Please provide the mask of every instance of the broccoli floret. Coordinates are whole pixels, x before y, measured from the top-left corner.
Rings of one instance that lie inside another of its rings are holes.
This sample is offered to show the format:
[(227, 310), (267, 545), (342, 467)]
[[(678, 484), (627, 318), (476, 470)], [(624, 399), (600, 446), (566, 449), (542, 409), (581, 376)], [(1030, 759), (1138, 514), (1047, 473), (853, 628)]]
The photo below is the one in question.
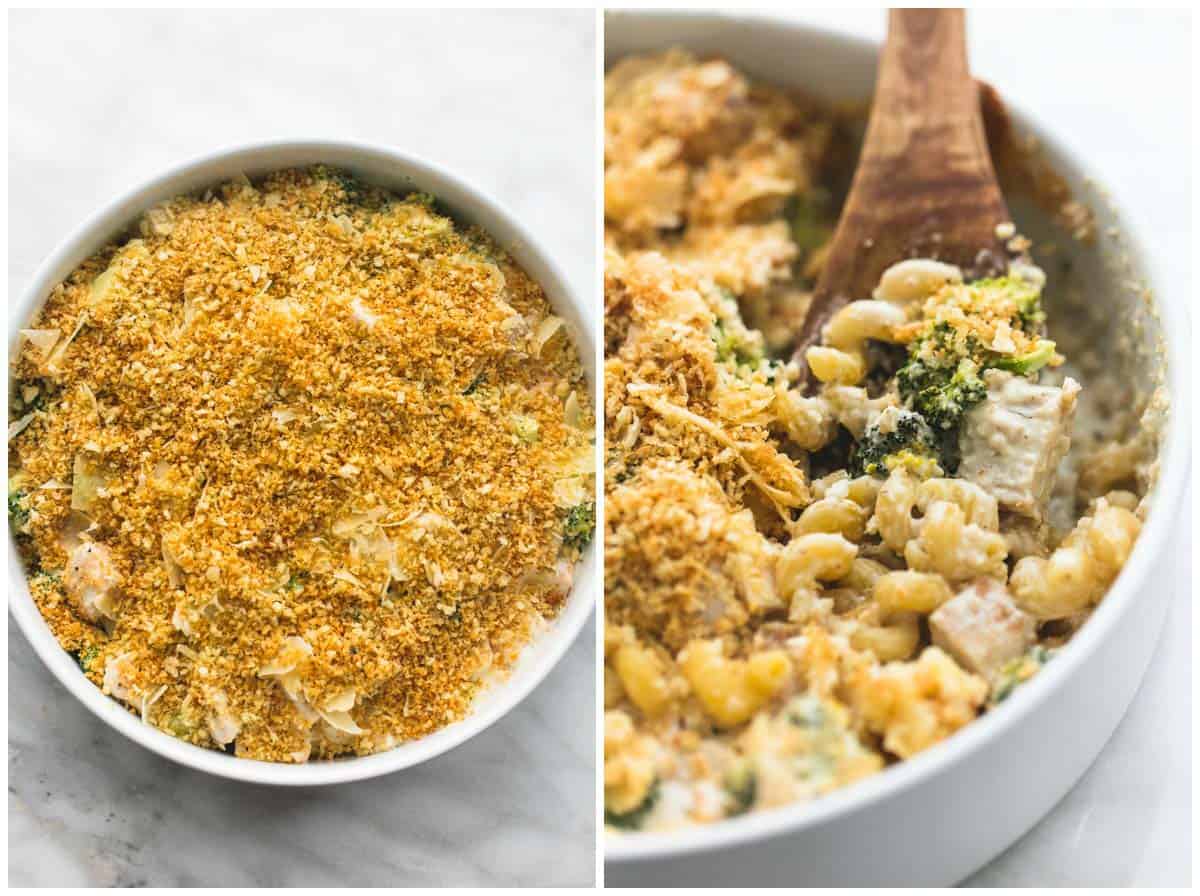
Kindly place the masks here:
[(339, 171), (334, 173), (334, 179), (341, 188), (347, 204), (360, 204), (367, 200), (369, 195), (361, 183), (347, 173)]
[[(1015, 356), (998, 353), (984, 346), (973, 333), (956, 329), (949, 321), (941, 320), (931, 325), (909, 346), (907, 362), (897, 371), (897, 386), (907, 407), (920, 414), (932, 429), (937, 440), (943, 471), (953, 474), (958, 467), (958, 437), (963, 417), (974, 406), (986, 398), (987, 390), (981, 374), (988, 369), (1001, 369), (1023, 376), (1035, 373), (1055, 358), (1055, 342), (1038, 338), (1029, 351)], [(1019, 309), (1011, 324), (1030, 335), (1035, 335), (1044, 320), (1038, 287), (1019, 278), (1005, 277), (975, 282), (970, 286), (976, 293), (1011, 299)]]
[(569, 510), (564, 524), (563, 544), (581, 551), (589, 544), (593, 536), (595, 525), (595, 502), (584, 502), (573, 507)]
[(100, 651), (98, 647), (92, 646), (83, 649), (75, 654), (76, 661), (82, 671), (86, 674), (90, 671), (91, 665), (99, 655)]
[(1045, 321), (1046, 315), (1042, 308), (1040, 292), (1033, 291), (1022, 295), (1018, 302), (1017, 322), (1021, 329), (1027, 333), (1032, 334), (1039, 332)]
[(1020, 376), (1025, 376), (1042, 368), (1053, 359), (1056, 351), (1056, 343), (1050, 340), (1040, 339), (1030, 351), (1020, 356), (1006, 357), (1000, 357), (993, 361), (990, 366), (1009, 371)]
[(28, 492), (17, 485), (10, 478), (8, 496), (8, 513), (10, 525), (13, 532), (19, 534), (27, 534), (30, 520), (30, 514), (27, 504)]
[(885, 477), (895, 466), (904, 466), (916, 472), (936, 475), (934, 468), (944, 469), (942, 456), (944, 448), (933, 431), (920, 414), (906, 410), (898, 410), (885, 428), (882, 418), (869, 427), (863, 437), (852, 450), (850, 460), (851, 471), (855, 476), (866, 475)]
[(993, 686), (990, 701), (992, 705), (999, 704), (1009, 697), (1017, 688), (1035, 675), (1058, 651), (1053, 648), (1048, 648), (1039, 644), (1032, 647), (1025, 653), (1005, 664), (997, 676)]
[(939, 322), (910, 346), (908, 362), (896, 373), (901, 397), (936, 430), (950, 430), (956, 428), (967, 410), (986, 396), (986, 387), (981, 378), (981, 366), (974, 356), (977, 347), (972, 337), (966, 338), (964, 347), (959, 345), (954, 330), (948, 323)]
[(647, 791), (646, 795), (637, 806), (627, 812), (615, 812), (605, 809), (605, 824), (622, 829), (633, 830), (639, 830), (654, 807), (659, 797), (659, 782), (655, 781)]
[(480, 372), (475, 376), (463, 391), (461, 395), (469, 396), (476, 392), (479, 388), (487, 382), (486, 372)]
[(752, 763), (747, 760), (742, 760), (730, 768), (724, 776), (723, 787), (727, 796), (727, 813), (731, 816), (739, 815), (748, 811), (754, 804), (757, 793), (757, 780), (756, 771)]
[(57, 394), (59, 387), (43, 379), (31, 379), (18, 382), (13, 397), (14, 407), (18, 407), (22, 413), (48, 410), (50, 402)]
[(748, 328), (742, 320), (737, 297), (731, 290), (723, 287), (714, 287), (706, 291), (706, 295), (713, 309), (715, 319), (710, 334), (715, 347), (717, 363), (732, 363), (735, 367), (747, 366), (756, 371), (761, 367), (765, 358), (762, 335)]
[(1029, 335), (1036, 335), (1040, 332), (1046, 316), (1042, 308), (1040, 287), (1036, 284), (1015, 276), (1006, 276), (975, 281), (972, 285), (987, 293), (996, 294), (1013, 300), (1017, 306), (1017, 313), (1011, 324)]
[(913, 407), (936, 429), (948, 430), (956, 428), (967, 411), (986, 397), (986, 387), (980, 375), (980, 366), (970, 358), (964, 358), (952, 365), (932, 365), (919, 361), (907, 363), (898, 375), (902, 396), (911, 400)]
[(166, 729), (179, 738), (188, 739), (195, 729), (195, 725), (180, 712), (172, 713), (167, 719), (165, 725)]
[(786, 717), (791, 724), (804, 729), (816, 730), (824, 728), (829, 722), (829, 714), (825, 706), (820, 699), (807, 695), (793, 699), (787, 706)]
[(31, 587), (57, 588), (61, 583), (61, 572), (54, 570), (40, 570), (30, 580)]
[(716, 354), (718, 362), (724, 362), (736, 357), (737, 346), (735, 341), (728, 331), (722, 320), (717, 319), (712, 331), (711, 337), (716, 347)]
[(1012, 323), (1021, 324), (1027, 333), (1032, 333), (1033, 329), (1045, 321), (1045, 315), (1041, 306), (1041, 287), (1036, 283), (1018, 276), (1007, 275), (971, 281), (970, 286), (978, 291), (1002, 298), (1012, 300), (1018, 306), (1017, 319)]
[(819, 188), (791, 197), (785, 210), (785, 216), (790, 223), (793, 240), (801, 251), (806, 253), (816, 250), (827, 242), (833, 230), (832, 198), (828, 192)]
[(938, 448), (937, 452), (943, 471), (953, 474), (958, 468), (958, 435), (963, 418), (968, 411), (986, 397), (987, 389), (981, 377), (983, 366), (977, 358), (984, 353), (973, 336), (960, 339), (949, 323), (938, 322), (910, 345), (908, 362), (897, 372), (897, 382), (900, 394), (909, 409), (917, 412), (932, 429)]
[(746, 365), (757, 368), (763, 359), (763, 352), (761, 347), (750, 342), (736, 332), (722, 319), (718, 318), (715, 324), (711, 335), (716, 348), (716, 354), (718, 362), (732, 361), (739, 365)]
[(313, 166), (312, 174), (315, 179), (326, 180), (337, 186), (342, 195), (342, 201), (347, 208), (360, 207), (370, 210), (378, 210), (385, 203), (385, 195), (381, 190), (374, 188), (360, 180), (347, 171), (324, 165)]

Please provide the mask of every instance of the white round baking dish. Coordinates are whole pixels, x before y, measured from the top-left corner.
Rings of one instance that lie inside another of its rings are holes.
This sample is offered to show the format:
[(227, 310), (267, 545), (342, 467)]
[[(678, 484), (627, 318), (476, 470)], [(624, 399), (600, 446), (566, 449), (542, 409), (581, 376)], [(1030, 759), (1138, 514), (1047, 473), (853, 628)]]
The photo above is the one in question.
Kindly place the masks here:
[[(1089, 622), (1051, 664), (1000, 707), (921, 755), (816, 802), (745, 816), (713, 826), (659, 834), (607, 836), (604, 842), (607, 886), (946, 886), (961, 880), (1011, 844), (1051, 808), (1083, 774), (1116, 727), (1138, 687), (1163, 625), (1167, 591), (1151, 587), (1151, 575), (1166, 549), (1188, 467), (1186, 421), (1174, 410), (1160, 453), (1161, 469), (1154, 506), (1128, 565)], [(864, 100), (874, 88), (876, 45), (808, 26), (762, 18), (686, 12), (620, 13), (606, 15), (606, 65), (628, 54), (681, 46), (702, 54), (722, 55), (753, 77), (835, 99)], [(1096, 191), (1080, 161), (1066, 153), (1037, 122), (1017, 109), (1009, 109), (1018, 131), (1037, 136), (1051, 165), (1096, 213), (1099, 244), (1082, 263), (1099, 267), (1101, 256), (1122, 256), (1105, 262), (1153, 291), (1166, 351), (1166, 384), (1171, 395), (1184, 396), (1185, 296), (1155, 277), (1141, 239), (1109, 197)], [(1120, 251), (1106, 238), (1110, 226), (1120, 233)]]
[[(18, 332), (37, 312), (51, 288), (90, 255), (134, 224), (142, 212), (165, 199), (220, 183), (241, 174), (252, 177), (277, 169), (321, 163), (346, 169), (368, 181), (401, 192), (417, 190), (435, 195), (455, 217), (483, 227), (543, 287), (557, 314), (564, 318), (577, 347), (594, 393), (596, 385), (594, 315), (588, 311), (587, 298), (573, 292), (565, 275), (526, 227), (483, 191), (433, 164), (386, 147), (340, 141), (273, 141), (224, 149), (179, 164), (109, 203), (74, 231), (48, 256), (9, 313), (9, 354), (17, 350)], [(589, 616), (599, 590), (597, 550), (590, 547), (577, 570), (576, 583), (558, 617), (526, 649), (509, 676), (480, 695), (469, 716), (430, 735), (376, 755), (292, 765), (243, 759), (186, 743), (145, 724), (104, 694), (81, 673), (74, 660), (59, 646), (30, 597), (16, 548), (9, 538), (10, 612), (36, 652), (59, 681), (92, 712), (135, 742), (181, 764), (229, 778), (267, 784), (308, 786), (360, 780), (406, 768), (441, 754), (476, 735), (516, 706), (549, 672), (572, 643)]]

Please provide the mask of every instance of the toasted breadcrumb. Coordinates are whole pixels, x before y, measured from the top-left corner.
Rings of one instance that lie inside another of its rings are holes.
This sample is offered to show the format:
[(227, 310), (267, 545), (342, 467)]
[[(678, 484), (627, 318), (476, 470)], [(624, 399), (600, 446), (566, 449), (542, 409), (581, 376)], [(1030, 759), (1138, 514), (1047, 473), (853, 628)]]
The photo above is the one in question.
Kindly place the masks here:
[[(332, 169), (289, 170), (166, 202), (145, 215), (136, 233), (89, 258), (51, 293), (34, 327), (76, 335), (45, 350), (30, 341), (14, 360), (17, 416), (34, 415), (10, 446), (10, 512), (15, 487), (34, 599), (63, 648), (77, 653), (88, 676), (157, 727), (196, 744), (235, 749), (238, 756), (281, 761), (375, 752), (433, 731), (463, 716), (490, 677), (508, 668), (532, 635), (562, 607), (584, 538), (563, 536), (571, 510), (594, 501), (590, 396), (573, 344), (562, 332), (532, 340), (552, 312), (542, 290), (483, 232), (460, 228), (426, 196), (398, 198)], [(112, 597), (109, 617), (93, 620), (80, 611), (84, 585)], [(96, 584), (77, 565), (102, 550), (108, 579)], [(513, 419), (530, 421), (537, 438), (518, 437)]]

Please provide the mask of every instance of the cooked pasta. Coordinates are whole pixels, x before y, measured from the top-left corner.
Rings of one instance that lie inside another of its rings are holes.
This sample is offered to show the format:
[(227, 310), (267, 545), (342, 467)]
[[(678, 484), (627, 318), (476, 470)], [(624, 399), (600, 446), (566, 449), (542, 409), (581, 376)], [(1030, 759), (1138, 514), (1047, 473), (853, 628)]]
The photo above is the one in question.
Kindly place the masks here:
[(1068, 499), (1074, 529), (1053, 518), (1049, 503), (1075, 484), (1059, 474), (1071, 441), (1079, 384), (1058, 370), (1065, 360), (1047, 335), (1040, 299), (1046, 277), (1025, 257), (1015, 256), (1005, 277), (981, 280), (936, 259), (904, 259), (885, 271), (873, 293), (838, 310), (805, 360), (818, 385), (806, 395), (797, 365), (785, 361), (837, 214), (824, 181), (838, 161), (840, 114), (792, 94), (751, 83), (726, 63), (670, 52), (623, 60), (606, 77), (606, 470), (605, 803), (609, 830), (667, 830), (818, 797), (935, 745), (1008, 696), (1052, 656), (1114, 581), (1137, 539), (1145, 486), (1137, 438), (1102, 452)]

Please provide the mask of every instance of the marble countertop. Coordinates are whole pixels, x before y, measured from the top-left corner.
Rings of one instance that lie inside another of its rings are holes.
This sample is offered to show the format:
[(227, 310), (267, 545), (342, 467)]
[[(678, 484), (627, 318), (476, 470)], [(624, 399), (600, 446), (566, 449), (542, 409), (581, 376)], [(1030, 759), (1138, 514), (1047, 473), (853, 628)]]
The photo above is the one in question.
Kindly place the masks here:
[[(460, 172), (502, 200), (543, 239), (581, 292), (594, 290), (594, 15), (590, 12), (322, 13), (278, 10), (269, 12), (17, 12), (10, 17), (10, 217), (9, 294), (16, 292), (51, 248), (86, 215), (117, 193), (174, 162), (234, 142), (285, 136), (334, 136), (394, 144)], [(368, 782), (310, 790), (281, 790), (228, 782), (173, 765), (129, 742), (98, 721), (53, 680), (13, 625), (9, 634), (9, 884), (15, 886), (131, 885), (156, 886), (589, 885), (594, 879), (595, 627), (590, 623), (561, 664), (519, 708), (467, 744), (421, 766)]]

